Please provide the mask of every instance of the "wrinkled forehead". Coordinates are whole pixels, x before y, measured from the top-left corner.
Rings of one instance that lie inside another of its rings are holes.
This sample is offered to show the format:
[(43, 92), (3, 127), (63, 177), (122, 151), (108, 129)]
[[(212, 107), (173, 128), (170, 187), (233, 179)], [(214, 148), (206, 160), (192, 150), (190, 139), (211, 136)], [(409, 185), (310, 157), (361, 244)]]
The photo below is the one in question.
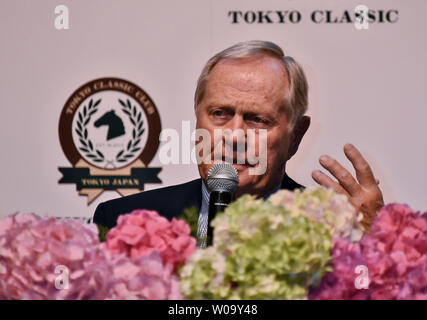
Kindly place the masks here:
[(205, 95), (203, 101), (221, 98), (248, 98), (264, 100), (268, 102), (276, 104), (278, 103), (283, 104), (289, 92), (289, 81), (287, 71), (283, 62), (276, 58), (268, 55), (260, 55), (251, 57), (226, 59), (220, 60), (211, 71), (208, 78)]
[(273, 80), (282, 83), (289, 84), (289, 77), (284, 62), (276, 57), (266, 54), (260, 54), (255, 56), (235, 58), (222, 58), (213, 68), (208, 77), (208, 83), (211, 78), (219, 74), (223, 76), (228, 73), (230, 75), (239, 75), (242, 77), (246, 77), (247, 80), (254, 80), (258, 79), (266, 81)]

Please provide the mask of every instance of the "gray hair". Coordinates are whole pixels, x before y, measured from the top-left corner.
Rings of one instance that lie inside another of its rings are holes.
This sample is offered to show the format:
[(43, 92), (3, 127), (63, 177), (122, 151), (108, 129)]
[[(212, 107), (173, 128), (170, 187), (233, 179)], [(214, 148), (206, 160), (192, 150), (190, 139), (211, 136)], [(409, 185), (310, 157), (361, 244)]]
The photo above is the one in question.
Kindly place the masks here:
[(280, 60), (286, 68), (290, 84), (290, 89), (287, 98), (286, 109), (290, 124), (290, 130), (292, 130), (297, 121), (304, 115), (307, 110), (308, 104), (308, 84), (302, 67), (290, 56), (286, 56), (281, 48), (272, 42), (255, 40), (238, 43), (218, 53), (208, 60), (201, 73), (198, 80), (194, 100), (194, 106), (196, 110), (202, 100), (204, 95), (209, 75), (211, 71), (220, 60), (227, 59), (235, 59), (251, 57), (262, 54), (272, 56)]

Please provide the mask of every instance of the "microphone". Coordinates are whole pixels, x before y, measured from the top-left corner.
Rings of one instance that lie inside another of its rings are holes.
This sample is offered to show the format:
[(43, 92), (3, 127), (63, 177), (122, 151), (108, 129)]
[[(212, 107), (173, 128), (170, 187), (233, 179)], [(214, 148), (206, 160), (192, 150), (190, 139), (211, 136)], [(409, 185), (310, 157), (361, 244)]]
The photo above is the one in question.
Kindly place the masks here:
[[(207, 239), (212, 242), (213, 229), (211, 226), (211, 222), (215, 217), (218, 212), (224, 211), (231, 201), (234, 193), (238, 185), (238, 173), (235, 167), (228, 163), (220, 163), (212, 166), (208, 172), (207, 179), (207, 186), (210, 192), (208, 221), (207, 226)], [(206, 242), (204, 244), (206, 247)]]

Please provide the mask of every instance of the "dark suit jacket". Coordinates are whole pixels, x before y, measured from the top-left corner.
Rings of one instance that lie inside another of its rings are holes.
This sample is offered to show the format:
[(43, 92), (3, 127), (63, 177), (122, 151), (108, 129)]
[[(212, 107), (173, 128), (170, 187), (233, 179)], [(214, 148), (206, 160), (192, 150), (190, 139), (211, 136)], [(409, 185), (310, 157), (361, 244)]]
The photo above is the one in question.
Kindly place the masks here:
[[(181, 215), (186, 208), (195, 207), (200, 209), (202, 201), (202, 181), (200, 178), (183, 184), (161, 188), (154, 190), (146, 191), (136, 194), (100, 203), (96, 209), (93, 219), (95, 223), (111, 228), (115, 226), (119, 215), (129, 213), (136, 209), (156, 210), (163, 216), (169, 219)], [(293, 190), (299, 188), (304, 188), (304, 187), (285, 175), (281, 185), (281, 189)]]

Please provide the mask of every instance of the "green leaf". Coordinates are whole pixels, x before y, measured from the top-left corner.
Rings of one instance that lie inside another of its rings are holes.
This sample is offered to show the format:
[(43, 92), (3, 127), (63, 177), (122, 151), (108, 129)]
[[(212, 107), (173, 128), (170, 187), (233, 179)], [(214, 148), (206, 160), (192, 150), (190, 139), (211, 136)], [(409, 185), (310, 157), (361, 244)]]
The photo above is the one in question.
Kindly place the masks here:
[(141, 111), (138, 115), (137, 120), (138, 122), (141, 121), (142, 114)]
[(98, 224), (97, 227), (98, 227), (98, 231), (99, 241), (101, 242), (105, 242), (106, 240), (106, 236), (108, 232), (110, 229), (108, 227)]
[(86, 147), (88, 147), (87, 143), (82, 139), (79, 139), (80, 142)]
[(132, 153), (136, 152), (142, 149), (140, 148), (135, 148), (131, 150)]
[(89, 104), (89, 109), (91, 109), (93, 104), (93, 99), (90, 99)]
[(93, 152), (93, 145), (91, 141), (91, 140), (88, 141), (89, 145), (89, 147)]
[(129, 99), (127, 99), (127, 106), (130, 111), (132, 107), (131, 104), (131, 103)]
[(132, 131), (132, 136), (134, 140), (136, 135), (135, 127)]
[(84, 105), (83, 112), (84, 117), (86, 117), (87, 111), (86, 105), (85, 107)]
[(124, 150), (121, 150), (116, 156), (116, 160), (118, 158), (123, 154)]
[(176, 218), (183, 220), (189, 224), (191, 232), (191, 236), (195, 238), (197, 238), (198, 217), (199, 215), (198, 209), (194, 206), (187, 208)]
[(96, 150), (96, 153), (102, 158), (104, 158), (104, 156), (102, 152), (98, 150)]
[(88, 149), (81, 147), (79, 147), (79, 151), (80, 150), (87, 153), (90, 152)]
[(96, 101), (94, 105), (94, 107), (98, 106), (102, 99), (100, 99)]
[(132, 140), (130, 140), (127, 146), (127, 150), (129, 150), (131, 146)]
[(86, 128), (84, 130), (84, 137), (86, 140), (88, 136), (88, 132)]
[(120, 99), (118, 99), (120, 104), (125, 107), (126, 107), (126, 105), (124, 101)]

